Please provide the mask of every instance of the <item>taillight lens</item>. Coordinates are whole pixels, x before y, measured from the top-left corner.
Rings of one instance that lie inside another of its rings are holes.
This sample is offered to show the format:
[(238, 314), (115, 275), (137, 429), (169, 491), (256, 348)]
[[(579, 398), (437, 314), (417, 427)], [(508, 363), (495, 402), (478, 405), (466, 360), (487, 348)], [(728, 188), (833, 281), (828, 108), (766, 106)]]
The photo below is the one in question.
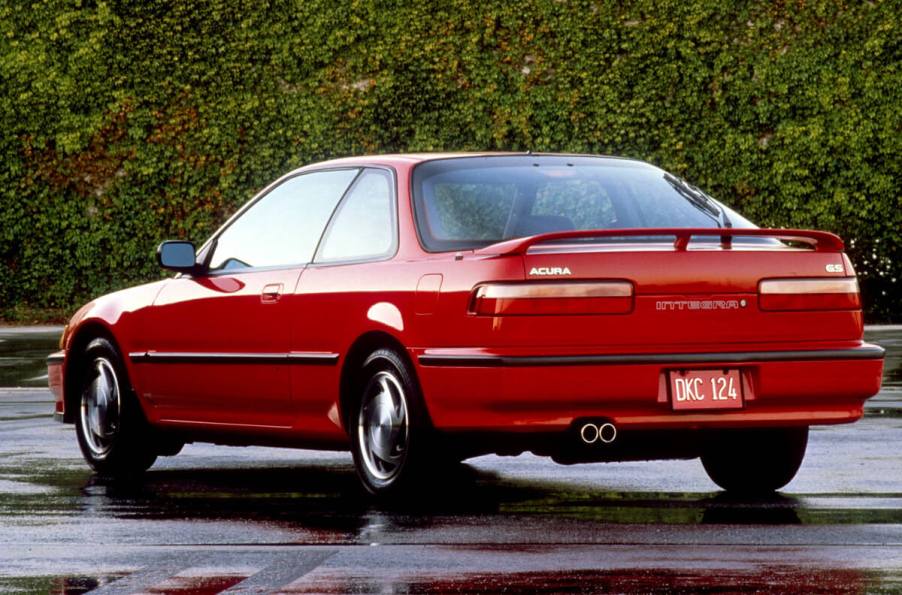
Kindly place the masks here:
[(573, 315), (618, 314), (628, 313), (632, 310), (633, 294), (633, 285), (625, 281), (604, 281), (598, 282), (495, 283), (477, 286), (474, 290), (470, 306), (471, 314), (488, 316), (537, 315)]
[(762, 281), (759, 286), (759, 306), (760, 310), (779, 311), (832, 310), (858, 310), (861, 306), (859, 290), (857, 279), (853, 277), (845, 278), (813, 279), (778, 279)]

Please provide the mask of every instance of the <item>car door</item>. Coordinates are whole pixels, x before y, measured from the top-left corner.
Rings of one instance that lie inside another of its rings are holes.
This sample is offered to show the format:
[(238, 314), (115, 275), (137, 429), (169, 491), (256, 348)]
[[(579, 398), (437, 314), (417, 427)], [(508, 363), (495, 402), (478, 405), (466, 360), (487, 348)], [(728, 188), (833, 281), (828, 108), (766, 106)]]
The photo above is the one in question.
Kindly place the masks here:
[[(373, 326), (374, 320), (393, 307), (405, 284), (411, 289), (415, 286), (416, 278), (405, 279), (392, 257), (397, 253), (398, 239), (395, 182), (391, 171), (379, 168), (367, 168), (357, 177), (337, 208), (324, 234), (312, 264), (305, 269), (294, 297), (292, 347), (295, 352), (333, 353), (345, 356), (349, 343)], [(325, 366), (291, 366), (297, 422), (311, 436), (333, 437), (337, 418), (330, 408), (336, 402), (339, 368)]]
[(249, 427), (286, 427), (290, 425), (290, 305), (285, 298), (293, 293), (302, 270), (310, 262), (325, 227), (342, 196), (359, 172), (356, 168), (310, 172), (289, 178), (264, 192), (214, 236), (206, 251), (205, 272), (196, 276), (184, 275), (170, 280), (160, 292), (148, 316), (145, 352), (132, 355), (145, 399), (155, 407), (158, 420)]

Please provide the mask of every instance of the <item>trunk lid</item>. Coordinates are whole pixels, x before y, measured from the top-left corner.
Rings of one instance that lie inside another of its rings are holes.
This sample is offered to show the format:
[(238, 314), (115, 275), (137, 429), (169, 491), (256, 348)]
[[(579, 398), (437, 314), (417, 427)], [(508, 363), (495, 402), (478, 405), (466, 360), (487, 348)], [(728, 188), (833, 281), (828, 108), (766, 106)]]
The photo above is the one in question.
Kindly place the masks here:
[[(476, 251), (482, 256), (522, 259), (524, 283), (561, 287), (628, 282), (632, 287), (632, 307), (621, 310), (590, 307), (591, 314), (574, 313), (572, 303), (551, 314), (546, 306), (537, 315), (503, 315), (494, 323), (491, 341), (494, 346), (583, 348), (601, 352), (686, 352), (716, 350), (745, 350), (832, 346), (859, 340), (863, 331), (860, 308), (769, 311), (759, 307), (759, 286), (765, 280), (825, 279), (855, 277), (842, 252), (842, 241), (831, 234), (798, 230), (608, 230), (602, 234), (595, 232), (562, 232), (507, 242)], [(551, 240), (577, 239), (596, 235), (625, 236), (626, 242), (606, 243), (547, 243)], [(762, 242), (760, 237), (791, 238), (799, 247), (772, 240)], [(724, 234), (722, 240), (695, 242), (691, 238)], [(655, 236), (654, 241), (636, 241), (628, 236)], [(657, 234), (675, 236), (675, 240), (657, 239)]]

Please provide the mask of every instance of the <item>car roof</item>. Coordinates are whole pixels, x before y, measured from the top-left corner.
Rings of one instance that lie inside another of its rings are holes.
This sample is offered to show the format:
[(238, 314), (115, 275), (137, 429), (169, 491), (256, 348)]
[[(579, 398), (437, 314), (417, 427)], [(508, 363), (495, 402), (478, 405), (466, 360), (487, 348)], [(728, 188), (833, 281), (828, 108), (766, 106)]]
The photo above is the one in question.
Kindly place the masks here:
[(502, 152), (426, 152), (422, 153), (405, 153), (357, 156), (340, 158), (309, 164), (301, 169), (316, 168), (323, 168), (356, 165), (413, 165), (427, 161), (471, 157), (527, 156), (532, 155), (536, 156), (581, 157), (588, 157), (615, 160), (631, 161), (637, 163), (645, 163), (639, 160), (622, 157), (603, 155), (568, 153)]

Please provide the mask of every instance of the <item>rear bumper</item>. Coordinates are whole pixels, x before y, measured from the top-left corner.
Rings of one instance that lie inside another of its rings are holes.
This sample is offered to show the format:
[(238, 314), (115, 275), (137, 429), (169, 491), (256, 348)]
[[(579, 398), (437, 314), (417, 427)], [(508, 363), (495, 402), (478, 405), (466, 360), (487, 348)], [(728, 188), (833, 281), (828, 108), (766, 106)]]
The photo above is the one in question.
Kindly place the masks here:
[[(877, 345), (863, 344), (843, 349), (821, 349), (733, 352), (618, 354), (568, 354), (538, 355), (474, 349), (412, 350), (429, 411), (435, 426), (446, 431), (554, 431), (568, 428), (577, 418), (606, 417), (623, 429), (677, 429), (826, 424), (852, 422), (861, 417), (865, 400), (879, 392), (883, 367), (884, 350)], [(746, 400), (742, 410), (674, 412), (670, 404), (668, 371), (727, 367), (740, 369)]]
[(65, 351), (58, 351), (47, 357), (48, 377), (48, 384), (55, 401), (54, 407), (53, 420), (60, 422), (64, 422), (65, 414), (64, 382)]

